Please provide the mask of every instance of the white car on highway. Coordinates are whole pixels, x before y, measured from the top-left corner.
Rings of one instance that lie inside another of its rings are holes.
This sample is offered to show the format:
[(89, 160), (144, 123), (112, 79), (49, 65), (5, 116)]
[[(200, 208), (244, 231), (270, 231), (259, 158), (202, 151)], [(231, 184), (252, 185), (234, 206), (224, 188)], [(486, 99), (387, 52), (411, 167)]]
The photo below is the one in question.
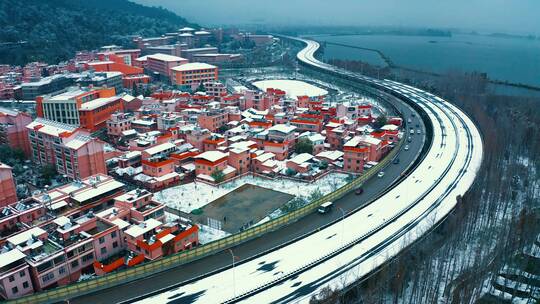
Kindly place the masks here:
[(380, 172), (379, 172), (377, 176), (379, 177), (377, 178), (382, 178), (383, 177), (385, 173), (382, 171)]

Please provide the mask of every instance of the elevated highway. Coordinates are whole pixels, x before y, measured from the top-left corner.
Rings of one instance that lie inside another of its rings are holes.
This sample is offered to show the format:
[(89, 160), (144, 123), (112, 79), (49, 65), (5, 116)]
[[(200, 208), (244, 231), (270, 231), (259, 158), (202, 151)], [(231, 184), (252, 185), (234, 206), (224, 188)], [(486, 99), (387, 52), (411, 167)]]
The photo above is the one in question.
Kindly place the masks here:
[(419, 111), (426, 123), (431, 126), (430, 143), (423, 159), (409, 174), (378, 198), (351, 214), (317, 232), (275, 249), (233, 267), (228, 267), (202, 277), (133, 299), (145, 303), (167, 302), (174, 303), (281, 303), (308, 302), (310, 297), (326, 286), (334, 288), (343, 288), (367, 276), (432, 229), (452, 211), (457, 203), (457, 198), (465, 193), (473, 182), (481, 164), (483, 154), (482, 137), (471, 119), (459, 109), (441, 98), (413, 87), (389, 80), (380, 80), (349, 72), (318, 61), (313, 55), (320, 47), (316, 41), (287, 37), (305, 43), (306, 47), (298, 53), (297, 58), (305, 66), (374, 88), (397, 97), (407, 105)]

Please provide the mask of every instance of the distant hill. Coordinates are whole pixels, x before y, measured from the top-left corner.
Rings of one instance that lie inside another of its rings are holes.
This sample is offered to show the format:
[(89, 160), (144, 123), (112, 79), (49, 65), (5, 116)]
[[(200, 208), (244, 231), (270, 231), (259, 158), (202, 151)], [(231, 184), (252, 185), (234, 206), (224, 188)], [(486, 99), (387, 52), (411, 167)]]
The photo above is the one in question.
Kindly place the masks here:
[(50, 63), (55, 63), (73, 57), (77, 50), (87, 50), (110, 44), (129, 45), (131, 40), (130, 36), (136, 34), (147, 36), (159, 36), (169, 31), (174, 31), (184, 26), (194, 26), (183, 18), (161, 7), (148, 7), (125, 0), (0, 0), (0, 63), (7, 64), (23, 64), (33, 61), (44, 61)]

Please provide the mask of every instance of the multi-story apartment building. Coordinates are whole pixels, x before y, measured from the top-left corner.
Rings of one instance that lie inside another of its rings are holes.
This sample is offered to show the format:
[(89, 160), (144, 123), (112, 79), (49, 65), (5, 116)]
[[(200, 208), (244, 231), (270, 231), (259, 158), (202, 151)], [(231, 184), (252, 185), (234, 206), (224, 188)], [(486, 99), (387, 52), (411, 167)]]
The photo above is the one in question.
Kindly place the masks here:
[(213, 53), (209, 54), (207, 53), (203, 53), (205, 54), (194, 54), (192, 57), (194, 62), (202, 62), (212, 64), (234, 63), (243, 61), (244, 58), (242, 54), (217, 53)]
[(135, 177), (135, 179), (143, 183), (144, 187), (152, 190), (156, 190), (165, 187), (178, 183), (180, 179), (180, 175), (175, 170), (175, 161), (168, 157), (170, 154), (177, 151), (177, 147), (173, 143), (167, 142), (142, 151), (142, 164), (143, 170), (142, 174)]
[(105, 174), (107, 172), (103, 152), (104, 143), (91, 137), (88, 132), (79, 129), (73, 126), (44, 119), (38, 118), (28, 125), (30, 143), (32, 150), (32, 155), (34, 162), (42, 165), (49, 164), (54, 165), (59, 173), (73, 179), (78, 179), (101, 173)]
[(80, 127), (91, 132), (95, 132), (103, 129), (107, 126), (107, 122), (111, 117), (112, 114), (124, 110), (124, 106), (123, 99), (119, 96), (113, 96), (111, 97), (99, 98), (82, 104), (79, 109), (79, 115)]
[(58, 214), (74, 217), (78, 217), (84, 215), (86, 210), (92, 210), (97, 211), (102, 209), (107, 206), (112, 205), (114, 198), (125, 192), (124, 184), (107, 175), (97, 174), (81, 180), (77, 180), (63, 186), (33, 196), (32, 201), (43, 207)]
[(186, 227), (182, 225), (166, 225), (155, 219), (151, 218), (139, 224), (130, 226), (125, 232), (128, 249), (134, 252), (144, 254), (145, 258), (152, 260), (177, 252), (191, 248), (198, 245), (198, 231), (199, 229), (197, 225)]
[(93, 72), (85, 73), (79, 78), (75, 80), (78, 85), (84, 87), (101, 87), (114, 88), (116, 92), (121, 92), (123, 88), (123, 84), (122, 79), (123, 74), (121, 71), (117, 71), (109, 70), (111, 71)]
[(165, 221), (165, 215), (164, 211), (165, 205), (156, 202), (152, 200), (153, 194), (147, 190), (141, 189), (136, 189), (115, 198), (114, 207), (117, 211), (117, 214), (124, 214), (123, 210), (129, 210), (125, 215), (124, 221), (130, 221), (135, 224), (139, 224), (151, 218), (163, 222)]
[(47, 218), (46, 209), (44, 205), (31, 198), (22, 200), (2, 208), (0, 214), (0, 237), (4, 238), (12, 235), (18, 232), (28, 229), (32, 223), (39, 222)]
[[(211, 96), (218, 97), (222, 97), (227, 95), (227, 87), (222, 83), (218, 81), (211, 81), (207, 82), (204, 82), (203, 84), (206, 90), (206, 94)], [(232, 95), (237, 98), (240, 96), (236, 96)]]
[(41, 79), (44, 70), (47, 66), (47, 64), (46, 63), (38, 62), (32, 62), (25, 65), (22, 70), (23, 77), (23, 81), (27, 82), (31, 81), (35, 81)]
[(13, 148), (20, 149), (29, 157), (31, 152), (28, 136), (28, 131), (25, 126), (32, 122), (32, 118), (29, 114), (15, 110), (0, 108), (0, 144), (6, 144)]
[(364, 164), (369, 161), (369, 157), (370, 151), (369, 147), (363, 144), (361, 139), (359, 136), (353, 138), (347, 142), (343, 146), (343, 153), (344, 151), (343, 160), (344, 160), (343, 169), (347, 171), (358, 173), (362, 173), (364, 169)]
[(185, 86), (193, 88), (196, 87), (205, 82), (214, 81), (218, 81), (218, 69), (216, 66), (205, 63), (187, 63), (182, 65), (171, 68), (172, 83), (179, 86)]
[(131, 125), (131, 121), (134, 119), (132, 115), (120, 112), (121, 113), (113, 113), (110, 118), (107, 122), (107, 134), (114, 138), (119, 138), (123, 135), (122, 132), (132, 129)]
[(163, 112), (162, 115), (158, 116), (157, 119), (157, 126), (158, 130), (162, 130), (163, 131), (168, 130), (177, 126), (179, 122), (183, 121), (182, 120), (182, 117), (176, 113), (167, 112)]
[(209, 151), (218, 150), (218, 148), (227, 146), (226, 145), (226, 141), (224, 137), (218, 134), (212, 134), (212, 136), (204, 140), (203, 141), (204, 151)]
[[(105, 259), (117, 253), (123, 249), (123, 236), (117, 225), (95, 216), (91, 211), (73, 220), (63, 215), (40, 227), (34, 227), (8, 238), (4, 247), (9, 250), (5, 256), (8, 260), (6, 266), (10, 266), (0, 270), (0, 284), (4, 282), (4, 287), (9, 287), (2, 296), (7, 299), (18, 297), (31, 292), (44, 290), (76, 281), (84, 270), (91, 268), (94, 261)], [(7, 280), (1, 280), (5, 276)]]
[(22, 91), (22, 98), (25, 100), (35, 100), (39, 96), (49, 94), (63, 90), (68, 87), (74, 83), (72, 78), (69, 78), (64, 75), (54, 75), (47, 77), (43, 78), (39, 81), (22, 83), (21, 85)]
[(12, 169), (11, 167), (7, 165), (0, 162), (0, 207), (4, 207), (17, 201), (17, 197), (15, 183), (13, 178)]
[[(207, 177), (211, 176), (215, 171), (221, 171), (225, 174), (230, 174), (230, 172), (226, 172), (228, 165), (228, 155), (222, 152), (218, 151), (207, 151), (196, 156), (195, 155), (196, 175), (199, 176), (203, 175)], [(234, 174), (230, 175), (234, 177)]]
[(30, 268), (25, 259), (26, 255), (16, 248), (0, 253), (0, 296), (4, 299), (11, 299), (23, 296), (32, 293), (34, 289), (30, 273)]
[(194, 48), (182, 50), (182, 56), (190, 61), (194, 61), (193, 60), (194, 55), (201, 54), (217, 54), (218, 52), (218, 48), (216, 47), (203, 47), (201, 48)]
[(122, 62), (127, 65), (133, 65), (135, 60), (140, 57), (141, 53), (141, 49), (123, 49), (119, 50), (115, 50), (96, 53), (99, 60), (104, 61), (112, 60), (114, 58), (112, 57), (117, 57), (122, 58)]
[(154, 73), (157, 73), (160, 77), (164, 77), (166, 79), (171, 79), (171, 69), (178, 66), (183, 65), (188, 63), (187, 59), (181, 57), (163, 54), (158, 53), (156, 54), (146, 56), (146, 69)]
[[(111, 99), (107, 99), (115, 96), (115, 88), (109, 88), (85, 90), (74, 88), (57, 95), (40, 96), (36, 100), (36, 116), (59, 122), (76, 126), (81, 126), (81, 115), (80, 111), (83, 106), (94, 109), (94, 107), (102, 109), (98, 106), (106, 106), (105, 110), (111, 114), (117, 110), (122, 109), (121, 102)], [(88, 103), (95, 100), (99, 100), (95, 103)], [(113, 106), (107, 106), (112, 102)]]
[(280, 142), (294, 142), (295, 136), (295, 132), (297, 128), (296, 126), (283, 124), (278, 124), (273, 126), (268, 129), (267, 139), (271, 141)]
[(228, 121), (228, 115), (225, 111), (213, 110), (211, 111), (206, 111), (201, 113), (197, 118), (198, 125), (202, 128), (206, 128), (212, 132), (218, 131), (221, 127), (225, 126)]
[(251, 167), (251, 155), (249, 147), (240, 147), (234, 148), (229, 150), (228, 163), (231, 166), (236, 169), (237, 174), (241, 174), (245, 173), (249, 171)]
[(319, 115), (305, 114), (301, 114), (303, 115), (299, 115), (290, 121), (290, 123), (298, 128), (298, 130), (303, 131), (321, 132), (323, 127), (323, 118)]
[(175, 56), (182, 56), (182, 50), (188, 49), (188, 45), (179, 43), (175, 44), (173, 44), (154, 46), (149, 46), (144, 49), (144, 55), (154, 54), (158, 53), (163, 54)]
[(337, 117), (347, 117), (354, 120), (363, 117), (371, 117), (372, 109), (372, 104), (355, 104), (348, 102), (336, 105)]
[(185, 139), (187, 143), (191, 144), (192, 146), (200, 151), (204, 151), (204, 140), (211, 137), (211, 132), (207, 129), (201, 128), (197, 126), (193, 127), (180, 128), (179, 134), (180, 138)]

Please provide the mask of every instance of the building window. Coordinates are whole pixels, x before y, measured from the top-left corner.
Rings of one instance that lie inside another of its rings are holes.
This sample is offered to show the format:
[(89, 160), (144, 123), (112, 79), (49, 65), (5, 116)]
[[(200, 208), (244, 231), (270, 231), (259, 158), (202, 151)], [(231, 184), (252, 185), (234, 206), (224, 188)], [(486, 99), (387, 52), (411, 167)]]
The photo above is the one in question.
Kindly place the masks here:
[(46, 282), (54, 278), (54, 274), (55, 273), (51, 272), (49, 273), (48, 273), (42, 277), (42, 281), (45, 282)]
[(116, 235), (116, 231), (113, 231), (111, 234), (111, 238), (115, 238), (117, 234)]
[(67, 271), (65, 271), (65, 266), (64, 268), (63, 266), (59, 268), (59, 274), (63, 274)]
[(29, 285), (28, 281), (24, 281), (26, 282), (23, 282), (23, 288), (26, 289), (30, 286)]
[(9, 276), (9, 282), (13, 282), (15, 279), (13, 275)]
[(72, 268), (75, 268), (79, 266), (79, 264), (78, 260), (76, 260), (72, 262), (71, 265)]
[(53, 260), (55, 265), (55, 266), (64, 261), (65, 259), (66, 258), (62, 255), (57, 257)]
[(91, 253), (87, 255), (82, 257), (82, 261), (85, 262), (91, 260), (93, 260), (93, 253)]
[(99, 244), (103, 244), (105, 241), (105, 237), (103, 236), (104, 237), (100, 237), (99, 240)]
[(100, 249), (101, 254), (106, 254), (107, 250), (106, 247), (104, 247)]
[(118, 243), (115, 241), (114, 243), (113, 241), (113, 245), (112, 243), (113, 248), (117, 248), (118, 247)]
[(17, 287), (13, 287), (12, 289), (12, 293), (14, 294), (18, 293), (18, 288)]
[(24, 277), (26, 274), (24, 270), (19, 272), (20, 277)]

